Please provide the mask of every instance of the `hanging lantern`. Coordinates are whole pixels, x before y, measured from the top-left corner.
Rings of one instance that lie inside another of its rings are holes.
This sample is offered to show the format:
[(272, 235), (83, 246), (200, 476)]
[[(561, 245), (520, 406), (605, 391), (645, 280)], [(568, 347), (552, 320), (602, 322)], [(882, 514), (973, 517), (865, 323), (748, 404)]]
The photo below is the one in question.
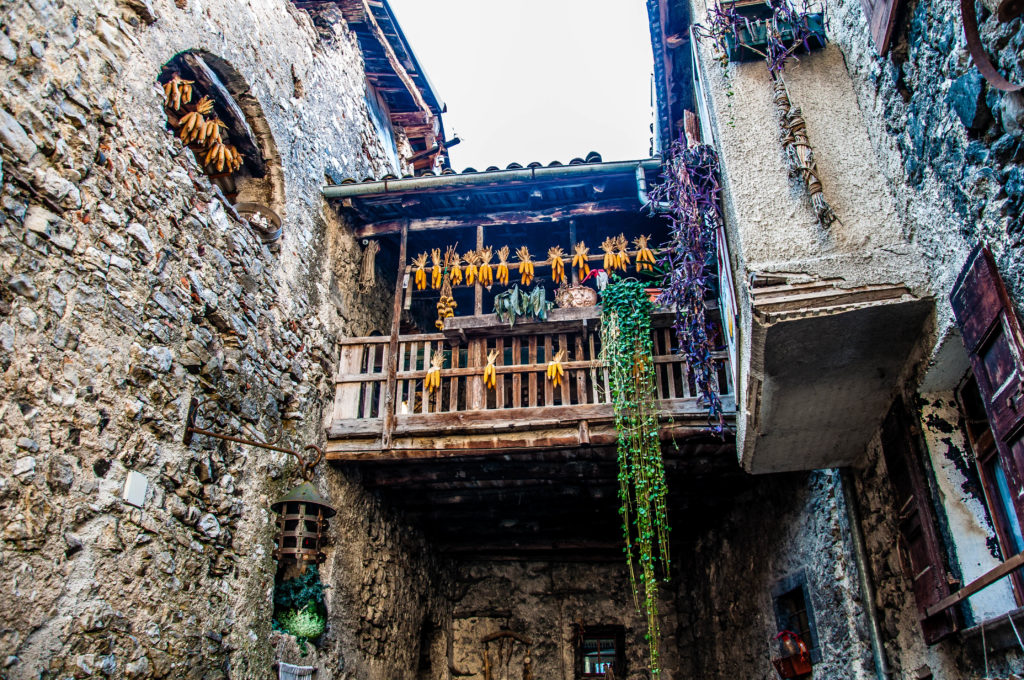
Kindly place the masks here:
[(276, 540), (277, 546), (272, 554), (277, 560), (291, 560), (301, 563), (322, 563), (327, 557), (322, 550), (324, 537), (328, 526), (327, 520), (337, 513), (320, 494), (309, 481), (305, 481), (270, 506), (278, 515), (278, 534)]
[(313, 445), (305, 447), (307, 451), (314, 450), (318, 455), (313, 461), (307, 461), (295, 452), (291, 452), (299, 458), (304, 481), (271, 505), (271, 509), (279, 514), (278, 523), (277, 547), (273, 551), (274, 559), (294, 561), (302, 565), (310, 563), (322, 563), (326, 558), (323, 548), (325, 535), (328, 525), (327, 520), (335, 515), (336, 511), (317, 491), (311, 482), (315, 465), (323, 458), (323, 451)]

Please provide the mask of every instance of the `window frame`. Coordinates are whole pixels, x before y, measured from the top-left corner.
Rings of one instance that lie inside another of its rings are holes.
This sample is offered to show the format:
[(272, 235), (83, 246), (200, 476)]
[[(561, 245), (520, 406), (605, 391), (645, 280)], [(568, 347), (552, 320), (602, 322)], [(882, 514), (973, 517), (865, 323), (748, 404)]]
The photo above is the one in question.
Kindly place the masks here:
[(628, 670), (626, 666), (625, 645), (625, 627), (617, 625), (595, 625), (591, 626), (584, 626), (579, 630), (575, 652), (575, 678), (582, 679), (604, 678), (604, 675), (584, 674), (584, 648), (586, 640), (595, 639), (606, 639), (610, 638), (615, 640), (615, 659), (613, 669), (615, 677), (626, 677)]
[(810, 591), (805, 570), (801, 569), (797, 572), (777, 581), (771, 589), (771, 594), (776, 623), (777, 632), (781, 633), (784, 630), (789, 630), (800, 635), (800, 632), (786, 626), (779, 601), (795, 592), (799, 593), (803, 601), (808, 627), (808, 639), (802, 641), (807, 645), (811, 663), (816, 664), (822, 661), (822, 652), (817, 631)]

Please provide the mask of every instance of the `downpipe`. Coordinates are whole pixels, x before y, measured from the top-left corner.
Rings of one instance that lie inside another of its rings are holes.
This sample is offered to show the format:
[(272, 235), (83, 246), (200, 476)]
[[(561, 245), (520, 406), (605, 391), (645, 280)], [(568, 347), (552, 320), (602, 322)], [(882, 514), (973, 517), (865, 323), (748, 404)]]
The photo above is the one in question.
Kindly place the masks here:
[(868, 624), (868, 630), (877, 680), (890, 680), (891, 675), (882, 641), (875, 599), (875, 590), (868, 571), (868, 559), (861, 527), (858, 504), (854, 492), (854, 481), (849, 468), (841, 468), (840, 473), (840, 483), (846, 508), (858, 577), (864, 604), (864, 609)]
[(655, 214), (667, 213), (672, 211), (672, 207), (670, 202), (652, 200), (648, 193), (646, 175), (645, 170), (642, 164), (637, 164), (635, 173), (637, 186), (638, 197), (641, 203), (642, 208), (650, 207)]

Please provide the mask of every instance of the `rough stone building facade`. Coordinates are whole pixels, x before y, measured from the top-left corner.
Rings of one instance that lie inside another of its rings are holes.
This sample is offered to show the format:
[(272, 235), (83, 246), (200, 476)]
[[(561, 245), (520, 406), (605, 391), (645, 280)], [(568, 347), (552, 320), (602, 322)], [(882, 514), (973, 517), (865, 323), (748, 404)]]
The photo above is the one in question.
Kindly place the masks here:
[[(0, 620), (0, 677), (268, 678), (276, 661), (316, 666), (318, 679), (429, 679), (517, 677), (529, 655), (534, 678), (578, 678), (585, 636), (621, 637), (622, 677), (645, 678), (644, 617), (634, 610), (623, 560), (554, 550), (536, 558), (456, 554), (445, 543), (465, 527), (432, 525), (419, 516), (368, 467), (320, 464), (314, 483), (335, 508), (322, 575), (329, 625), (315, 646), (271, 629), (275, 580), (273, 501), (294, 484), (299, 469), (288, 455), (182, 433), (190, 398), (205, 399), (203, 424), (226, 433), (301, 448), (330, 436), (345, 338), (369, 338), (400, 326), (388, 304), (403, 281), (383, 271), (366, 280), (358, 211), (387, 213), (389, 200), (348, 211), (325, 200), (324, 184), (404, 175), (444, 150), (439, 105), (395, 23), (366, 19), (387, 3), (296, 3), (285, 0), (31, 0), (0, 2), (0, 420), (0, 585), (7, 596)], [(735, 296), (737, 382), (727, 401), (737, 440), (687, 447), (673, 512), (679, 536), (671, 581), (661, 589), (662, 678), (768, 678), (781, 609), (799, 601), (810, 613), (813, 678), (961, 678), (1024, 673), (1024, 654), (1007, 623), (1022, 597), (1006, 577), (957, 605), (948, 636), (924, 629), (907, 565), (906, 500), (896, 478), (905, 441), (919, 490), (912, 506), (932, 519), (947, 595), (1013, 557), (976, 466), (978, 413), (968, 405), (970, 364), (948, 298), (972, 248), (985, 241), (1018, 311), (1024, 310), (1020, 225), (1024, 199), (1024, 97), (992, 89), (972, 64), (960, 35), (959, 8), (950, 0), (912, 0), (896, 5), (892, 45), (881, 55), (861, 2), (836, 0), (826, 6), (828, 44), (785, 67), (789, 96), (802, 109), (824, 193), (839, 220), (822, 228), (802, 183), (789, 175), (779, 138), (770, 77), (762, 62), (721, 65), (711, 44), (687, 39), (691, 25), (708, 21), (705, 4), (650, 0), (662, 139), (681, 134), (684, 109), (697, 109), (704, 137), (720, 154), (726, 244)], [(224, 84), (219, 105), (233, 100), (250, 136), (243, 171), (212, 180), (169, 125), (161, 88), (183, 55), (197, 55)], [(619, 190), (624, 170), (596, 159), (589, 168), (510, 169), (493, 183), (511, 191), (547, 172), (560, 183), (587, 172), (588, 211)], [(1024, 79), (1023, 19), (1000, 22), (993, 6), (982, 9), (982, 43), (1008, 78)], [(480, 640), (511, 632), (530, 640), (529, 652), (510, 644), (503, 670)], [(411, 466), (397, 473), (465, 493), (454, 474)], [(571, 481), (553, 503), (600, 499), (585, 482)], [(435, 178), (404, 185), (409, 206), (425, 206)], [(559, 459), (548, 471), (600, 471), (601, 461)], [(393, 78), (419, 110), (403, 113), (380, 77)], [(247, 223), (245, 203), (264, 205), (281, 225)], [(631, 165), (616, 210), (637, 213)], [(145, 496), (133, 505), (123, 496), (132, 473), (145, 478)], [(511, 476), (513, 457), (497, 458), (489, 482)]]

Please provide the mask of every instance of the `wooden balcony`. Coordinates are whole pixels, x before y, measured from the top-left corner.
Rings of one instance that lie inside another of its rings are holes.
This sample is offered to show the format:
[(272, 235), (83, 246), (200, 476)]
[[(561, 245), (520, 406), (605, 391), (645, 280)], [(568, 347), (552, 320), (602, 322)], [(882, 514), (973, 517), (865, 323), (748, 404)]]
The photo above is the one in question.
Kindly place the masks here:
[[(490, 315), (449, 318), (443, 333), (343, 339), (333, 413), (328, 424), (327, 457), (334, 461), (399, 460), (565, 449), (614, 445), (616, 437), (608, 387), (608, 372), (600, 351), (600, 307), (553, 310), (547, 322), (517, 324), (513, 329)], [(656, 315), (653, 333), (658, 405), (662, 416), (660, 432), (663, 439), (682, 438), (707, 431), (707, 410), (696, 395), (693, 381), (670, 327), (670, 313)], [(717, 378), (726, 412), (736, 408), (725, 351), (717, 355)], [(566, 349), (565, 380), (557, 389), (545, 377), (546, 362), (561, 348)], [(437, 352), (444, 354), (440, 389), (428, 393), (423, 380)], [(482, 378), (489, 351), (498, 349), (496, 390), (485, 389)]]

